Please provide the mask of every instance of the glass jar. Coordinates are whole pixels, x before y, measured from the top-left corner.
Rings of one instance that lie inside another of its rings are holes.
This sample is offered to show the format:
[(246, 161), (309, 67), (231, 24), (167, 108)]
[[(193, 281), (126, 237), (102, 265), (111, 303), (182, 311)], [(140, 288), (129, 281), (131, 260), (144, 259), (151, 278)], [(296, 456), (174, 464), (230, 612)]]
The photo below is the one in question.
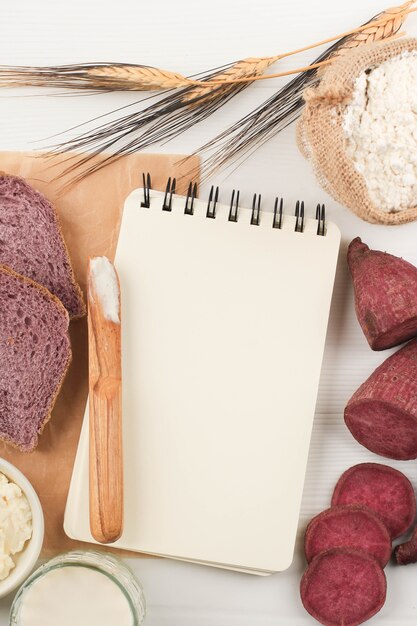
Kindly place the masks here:
[(92, 551), (73, 551), (56, 557), (36, 569), (20, 588), (16, 595), (11, 609), (9, 626), (22, 626), (22, 612), (27, 594), (32, 587), (38, 581), (52, 571), (61, 568), (77, 566), (94, 570), (107, 576), (123, 593), (128, 602), (132, 616), (132, 626), (141, 626), (144, 620), (146, 609), (144, 594), (141, 586), (131, 570), (121, 561), (112, 555), (91, 550)]

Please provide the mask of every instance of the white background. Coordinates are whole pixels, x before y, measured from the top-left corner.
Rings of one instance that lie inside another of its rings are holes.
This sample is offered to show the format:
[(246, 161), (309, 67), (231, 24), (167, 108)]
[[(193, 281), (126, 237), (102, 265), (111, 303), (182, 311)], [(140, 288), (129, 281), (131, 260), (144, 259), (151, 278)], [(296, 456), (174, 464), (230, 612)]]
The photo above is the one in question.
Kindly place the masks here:
[[(53, 0), (19, 0), (2, 6), (2, 33), (0, 39), (0, 63), (34, 65), (102, 61), (136, 62), (191, 74), (248, 56), (263, 56), (293, 49), (344, 31), (362, 23), (385, 7), (379, 0), (351, 0), (347, 3), (324, 0), (320, 2), (265, 0), (211, 0), (205, 3), (188, 0), (142, 2), (133, 0), (121, 0), (111, 3), (95, 0), (72, 0), (66, 3)], [(308, 518), (328, 505), (332, 487), (341, 471), (356, 462), (379, 459), (353, 441), (343, 424), (343, 407), (354, 390), (387, 355), (371, 353), (354, 319), (351, 292), (343, 255), (345, 245), (354, 235), (360, 235), (370, 244), (404, 256), (417, 264), (416, 224), (399, 227), (378, 227), (365, 224), (332, 201), (316, 184), (310, 168), (297, 151), (293, 126), (260, 149), (235, 172), (219, 172), (215, 182), (222, 182), (222, 199), (227, 201), (231, 188), (240, 188), (243, 202), (249, 202), (254, 191), (262, 193), (264, 206), (268, 211), (276, 194), (282, 195), (290, 208), (298, 198), (304, 199), (311, 212), (318, 201), (325, 201), (330, 216), (342, 230), (344, 244), (337, 278), (300, 523), (300, 537)], [(314, 622), (303, 610), (298, 597), (298, 584), (303, 565), (300, 540), (293, 565), (290, 571), (267, 578), (258, 578), (187, 564), (153, 559), (129, 561), (144, 584), (148, 607), (147, 626), (297, 626)], [(41, 148), (47, 145), (46, 137), (138, 99), (133, 93), (77, 97), (58, 97), (33, 90), (0, 91), (0, 150)], [(153, 151), (188, 153), (273, 94), (279, 83), (275, 80), (252, 86), (212, 117), (167, 145), (154, 147)], [(416, 624), (417, 615), (416, 598), (417, 566), (402, 568), (388, 566), (388, 603), (372, 623), (388, 626)], [(287, 60), (280, 67), (296, 67), (311, 61), (318, 51)], [(417, 486), (416, 463), (391, 463), (403, 470)], [(6, 625), (11, 597), (0, 602), (0, 625)], [(417, 34), (417, 16), (410, 16), (407, 25), (408, 34)]]

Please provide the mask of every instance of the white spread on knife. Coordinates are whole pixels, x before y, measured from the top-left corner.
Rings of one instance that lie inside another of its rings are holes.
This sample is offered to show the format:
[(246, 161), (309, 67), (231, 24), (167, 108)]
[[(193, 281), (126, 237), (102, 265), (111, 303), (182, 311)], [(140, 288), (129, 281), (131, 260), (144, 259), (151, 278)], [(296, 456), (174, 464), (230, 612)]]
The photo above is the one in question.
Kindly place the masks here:
[(0, 473), (0, 580), (5, 579), (13, 568), (15, 564), (11, 556), (22, 551), (25, 543), (32, 535), (32, 516), (30, 506), (26, 497), (22, 492), (19, 486), (12, 482), (9, 482), (7, 478), (4, 474)]
[(114, 268), (106, 256), (93, 258), (90, 262), (91, 274), (93, 282), (95, 293), (101, 305), (105, 319), (116, 323), (120, 323), (119, 312), (119, 287), (116, 273)]
[(133, 626), (133, 617), (127, 598), (117, 584), (104, 574), (91, 568), (78, 566), (64, 566), (50, 571), (43, 575), (28, 588), (22, 599), (20, 626)]

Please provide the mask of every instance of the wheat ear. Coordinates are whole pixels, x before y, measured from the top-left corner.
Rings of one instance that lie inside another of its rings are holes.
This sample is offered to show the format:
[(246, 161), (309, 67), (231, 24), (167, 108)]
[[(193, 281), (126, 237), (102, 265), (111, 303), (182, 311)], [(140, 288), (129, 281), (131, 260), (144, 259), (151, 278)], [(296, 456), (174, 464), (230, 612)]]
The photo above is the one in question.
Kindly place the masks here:
[[(330, 59), (312, 65), (307, 68), (300, 68), (286, 72), (254, 76), (253, 78), (239, 77), (226, 77), (221, 81), (224, 85), (232, 83), (247, 82), (281, 77), (292, 74), (299, 73), (311, 69), (320, 68), (328, 64), (338, 56), (353, 48), (363, 45), (377, 42), (387, 41), (399, 37), (405, 34), (399, 32), (408, 14), (417, 11), (417, 8), (410, 8), (417, 0), (411, 0), (399, 6), (390, 8), (379, 14), (372, 20), (368, 23), (358, 28), (304, 47), (285, 53), (264, 59), (269, 62), (267, 67), (278, 60), (300, 53), (331, 42), (337, 39), (345, 39), (332, 54)], [(207, 86), (214, 85), (218, 82), (217, 77), (207, 82)]]
[(93, 91), (132, 90), (162, 90), (182, 88), (192, 85), (194, 82), (178, 73), (147, 66), (131, 64), (102, 64), (84, 64), (64, 66), (39, 67), (16, 67), (0, 66), (0, 86), (7, 87), (32, 86), (77, 89), (88, 89)]
[(162, 90), (186, 87), (193, 83), (192, 81), (181, 74), (148, 66), (124, 65), (120, 66), (110, 65), (92, 68), (88, 71), (88, 75), (94, 80), (100, 81), (103, 80), (110, 84), (112, 89), (149, 90)]
[(185, 102), (190, 101), (196, 98), (201, 102), (216, 96), (216, 90), (222, 89), (223, 85), (236, 83), (243, 79), (251, 80), (255, 77), (263, 75), (267, 68), (275, 62), (275, 57), (255, 58), (251, 57), (238, 61), (225, 70), (216, 75), (214, 80), (206, 81), (200, 81), (199, 85), (196, 85), (186, 93), (184, 94), (183, 101)]
[(376, 17), (367, 27), (348, 38), (346, 42), (339, 47), (334, 53), (333, 58), (343, 54), (351, 49), (359, 46), (381, 41), (394, 37), (398, 34), (401, 27), (408, 14), (416, 10), (410, 8), (417, 0), (411, 0), (397, 7), (392, 7), (387, 9)]
[(341, 39), (346, 39), (333, 54), (332, 58), (360, 45), (372, 42), (385, 40), (396, 35), (401, 27), (407, 14), (417, 10), (411, 7), (417, 0), (410, 0), (399, 6), (390, 8), (381, 13), (370, 22), (360, 27), (302, 48), (270, 57), (246, 58), (233, 64), (204, 80), (194, 80), (179, 73), (143, 65), (127, 64), (91, 64), (43, 67), (18, 67), (0, 66), (0, 87), (35, 86), (78, 89), (88, 89), (92, 91), (131, 90), (166, 90), (188, 88), (183, 97), (184, 102), (199, 101), (200, 104), (210, 98), (216, 98), (229, 85), (279, 77), (302, 72), (306, 68), (297, 68), (288, 72), (264, 75), (267, 68), (280, 59)]

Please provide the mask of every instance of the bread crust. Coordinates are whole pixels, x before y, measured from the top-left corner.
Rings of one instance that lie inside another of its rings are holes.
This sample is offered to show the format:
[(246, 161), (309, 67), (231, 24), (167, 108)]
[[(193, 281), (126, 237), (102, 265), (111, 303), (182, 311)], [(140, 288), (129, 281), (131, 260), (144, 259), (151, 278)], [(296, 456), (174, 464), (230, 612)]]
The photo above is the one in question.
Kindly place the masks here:
[(37, 446), (39, 441), (39, 437), (42, 433), (46, 425), (51, 418), (53, 408), (60, 391), (72, 359), (71, 343), (68, 330), (70, 318), (69, 313), (58, 297), (51, 293), (47, 288), (28, 277), (22, 275), (16, 272), (12, 268), (0, 263), (0, 271), (13, 277), (35, 288), (43, 295), (53, 302), (60, 312), (64, 314), (67, 321), (67, 327), (66, 331), (69, 344), (67, 359), (62, 375), (58, 383), (54, 394), (52, 397), (43, 420), (37, 430), (38, 438), (32, 447), (22, 446), (18, 444), (6, 435), (0, 434), (0, 439), (6, 442), (22, 452), (29, 453), (33, 451)]

